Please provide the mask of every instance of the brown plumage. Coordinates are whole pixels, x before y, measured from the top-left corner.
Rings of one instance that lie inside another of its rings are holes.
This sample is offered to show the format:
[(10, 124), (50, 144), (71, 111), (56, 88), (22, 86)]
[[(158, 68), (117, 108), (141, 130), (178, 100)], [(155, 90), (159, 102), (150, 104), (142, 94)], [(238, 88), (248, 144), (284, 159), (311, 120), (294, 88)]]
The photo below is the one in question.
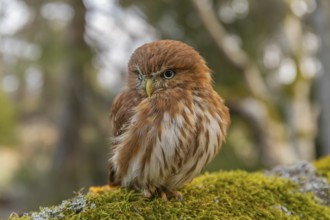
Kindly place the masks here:
[(229, 113), (220, 96), (213, 90), (210, 71), (201, 55), (191, 47), (181, 42), (172, 40), (162, 40), (142, 45), (134, 51), (128, 64), (128, 78), (126, 88), (115, 98), (110, 115), (110, 120), (112, 131), (112, 140), (109, 177), (110, 185), (120, 185), (126, 187), (133, 187), (143, 192), (145, 196), (149, 197), (157, 193), (164, 198), (172, 194), (181, 199), (181, 194), (177, 190), (200, 173), (203, 167), (212, 160), (219, 151), (226, 134), (230, 121)]

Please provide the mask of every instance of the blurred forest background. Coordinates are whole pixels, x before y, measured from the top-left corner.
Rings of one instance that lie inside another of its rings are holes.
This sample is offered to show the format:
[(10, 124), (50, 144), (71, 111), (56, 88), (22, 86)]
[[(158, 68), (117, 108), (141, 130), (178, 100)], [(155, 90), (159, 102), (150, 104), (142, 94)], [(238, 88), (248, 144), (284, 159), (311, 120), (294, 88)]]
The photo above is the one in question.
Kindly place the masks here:
[(208, 167), (209, 171), (232, 169), (256, 170), (279, 164), (287, 164), (301, 159), (310, 161), (330, 153), (330, 0), (184, 0), (180, 1), (87, 0), (82, 1), (48, 0), (0, 0), (0, 218), (14, 211), (19, 213), (55, 203), (72, 196), (74, 192), (92, 185), (101, 185), (107, 183), (107, 159), (109, 152), (109, 131), (108, 114), (112, 100), (122, 87), (125, 78), (127, 61), (135, 48), (143, 43), (159, 39), (175, 39), (183, 41), (195, 47), (207, 61), (214, 73), (215, 88), (222, 96), (231, 110), (232, 123), (227, 141), (220, 154)]

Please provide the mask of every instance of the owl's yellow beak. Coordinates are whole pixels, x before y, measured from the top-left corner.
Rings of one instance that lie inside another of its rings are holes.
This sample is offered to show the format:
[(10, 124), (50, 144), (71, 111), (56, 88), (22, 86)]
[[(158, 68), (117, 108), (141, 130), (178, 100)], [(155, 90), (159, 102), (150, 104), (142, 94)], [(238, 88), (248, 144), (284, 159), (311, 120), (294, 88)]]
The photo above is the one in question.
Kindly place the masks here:
[(145, 79), (145, 84), (146, 90), (148, 97), (150, 97), (153, 91), (152, 90), (153, 88), (152, 83), (152, 79)]

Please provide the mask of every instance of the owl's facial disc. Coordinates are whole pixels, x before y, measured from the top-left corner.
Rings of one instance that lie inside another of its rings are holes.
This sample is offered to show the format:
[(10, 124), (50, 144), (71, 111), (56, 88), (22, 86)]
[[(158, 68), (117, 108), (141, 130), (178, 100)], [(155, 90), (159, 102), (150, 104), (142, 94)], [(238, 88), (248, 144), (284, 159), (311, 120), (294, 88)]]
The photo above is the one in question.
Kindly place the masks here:
[(132, 72), (136, 74), (138, 76), (136, 76), (139, 82), (138, 87), (142, 87), (145, 92), (149, 98), (152, 94), (160, 91), (167, 88), (167, 83), (165, 82), (170, 80), (176, 75), (176, 71), (173, 69), (164, 68), (160, 70), (152, 72), (144, 75), (138, 65), (136, 65), (136, 69), (132, 71)]

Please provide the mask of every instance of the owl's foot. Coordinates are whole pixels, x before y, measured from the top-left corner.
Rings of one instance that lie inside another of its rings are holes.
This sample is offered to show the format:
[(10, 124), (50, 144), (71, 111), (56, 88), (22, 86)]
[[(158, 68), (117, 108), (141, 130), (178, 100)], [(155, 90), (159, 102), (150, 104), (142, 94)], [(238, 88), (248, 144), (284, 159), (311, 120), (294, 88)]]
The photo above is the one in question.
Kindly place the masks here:
[(174, 191), (172, 192), (175, 197), (181, 202), (183, 202), (183, 197), (181, 192), (177, 191)]
[(153, 196), (157, 196), (157, 193), (159, 197), (166, 201), (168, 201), (169, 198), (174, 197), (178, 199), (181, 203), (183, 201), (183, 197), (181, 193), (178, 191), (171, 191), (166, 189), (162, 189), (153, 187), (148, 187), (150, 188), (143, 189), (142, 192), (145, 198), (152, 198)]
[(146, 189), (141, 190), (143, 191), (142, 192), (144, 196), (144, 197), (149, 198), (151, 198), (156, 192), (156, 188), (154, 187), (150, 187)]
[(163, 200), (167, 201), (169, 197), (175, 197), (181, 202), (183, 202), (183, 198), (182, 194), (178, 191), (161, 190), (160, 190), (160, 196)]

